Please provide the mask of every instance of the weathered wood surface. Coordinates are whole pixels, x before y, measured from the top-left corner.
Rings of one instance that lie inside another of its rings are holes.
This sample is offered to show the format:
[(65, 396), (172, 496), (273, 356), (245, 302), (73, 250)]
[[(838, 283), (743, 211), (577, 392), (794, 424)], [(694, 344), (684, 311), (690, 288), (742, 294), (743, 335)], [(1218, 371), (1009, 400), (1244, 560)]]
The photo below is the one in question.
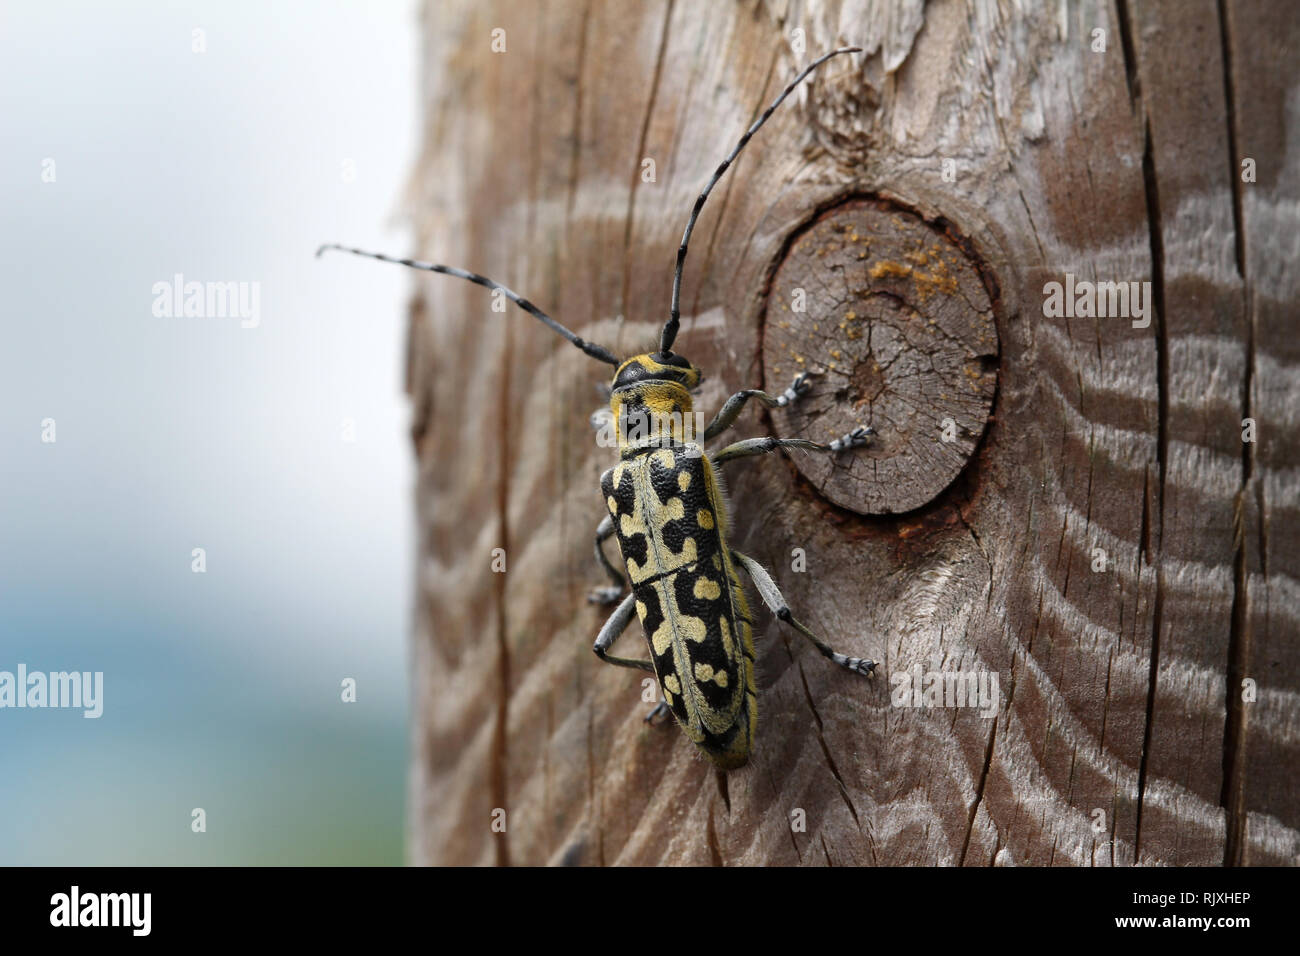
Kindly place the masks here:
[[(835, 669), (761, 611), (756, 624), (762, 721), (751, 765), (722, 779), (674, 727), (646, 727), (638, 673), (601, 665), (589, 649), (604, 614), (583, 601), (600, 576), (590, 553), (608, 450), (596, 447), (587, 422), (605, 371), (520, 313), (494, 314), (485, 290), (441, 277), (420, 278), (409, 340), (420, 539), (415, 625), (411, 860), (424, 864), (1295, 864), (1300, 857), (1300, 351), (1296, 320), (1300, 269), (1300, 15), (1289, 3), (1046, 3), (1042, 11), (993, 2), (489, 3), (430, 3), (425, 13), (425, 144), (410, 190), (421, 255), (491, 274), (619, 355), (650, 346), (667, 310), (674, 252), (689, 207), (714, 165), (800, 64), (845, 41), (866, 46), (870, 55), (831, 63), (763, 129), (706, 207), (686, 270), (680, 350), (710, 374), (698, 401), (709, 413), (735, 388), (787, 384), (763, 379), (764, 294), (787, 241), (823, 207), (853, 193), (887, 197), (956, 226), (991, 270), (999, 347), (994, 414), (968, 468), (927, 503), (900, 516), (866, 516), (829, 504), (787, 459), (728, 465), (735, 544), (771, 566), (792, 607), (842, 650), (884, 661), (874, 683)], [(892, 707), (889, 676), (915, 668), (997, 672), (1002, 698), (994, 720), (974, 710)], [(1151, 282), (1156, 310), (1147, 329), (1122, 318), (1044, 316), (1044, 283), (1087, 280)], [(772, 433), (773, 421), (749, 411), (734, 436)], [(1258, 442), (1242, 443), (1242, 419), (1256, 419)], [(505, 549), (507, 573), (492, 573), (492, 549)], [(805, 549), (807, 573), (792, 570), (791, 549)], [(506, 833), (492, 832), (493, 808), (506, 810)], [(506, 53), (492, 52), (492, 29), (505, 29)], [(1254, 159), (1257, 181), (1242, 182), (1242, 159)], [(1257, 700), (1242, 702), (1242, 679), (1255, 681)], [(655, 182), (641, 181), (644, 158), (655, 160)], [(806, 833), (791, 828), (793, 810), (805, 811)]]

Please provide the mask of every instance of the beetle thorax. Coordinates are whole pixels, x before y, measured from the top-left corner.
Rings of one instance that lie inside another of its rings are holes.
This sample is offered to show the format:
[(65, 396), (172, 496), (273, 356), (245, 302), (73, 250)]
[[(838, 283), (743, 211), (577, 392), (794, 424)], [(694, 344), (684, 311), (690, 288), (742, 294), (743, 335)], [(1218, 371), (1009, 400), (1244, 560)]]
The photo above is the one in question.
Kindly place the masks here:
[(702, 441), (702, 426), (696, 419), (690, 394), (681, 384), (669, 381), (649, 380), (615, 389), (611, 396), (611, 408), (616, 426), (620, 450), (664, 447)]

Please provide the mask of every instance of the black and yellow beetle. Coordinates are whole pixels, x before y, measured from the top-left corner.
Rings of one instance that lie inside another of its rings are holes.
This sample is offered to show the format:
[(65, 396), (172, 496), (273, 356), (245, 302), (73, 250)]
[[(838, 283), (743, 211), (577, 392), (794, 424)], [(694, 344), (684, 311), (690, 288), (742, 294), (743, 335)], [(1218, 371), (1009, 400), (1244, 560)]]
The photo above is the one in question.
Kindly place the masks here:
[[(613, 583), (592, 592), (592, 602), (617, 605), (596, 638), (594, 652), (607, 663), (649, 671), (656, 676), (664, 698), (647, 719), (669, 709), (688, 737), (721, 768), (734, 769), (748, 762), (757, 720), (752, 623), (738, 568), (744, 568), (771, 612), (811, 641), (824, 656), (857, 673), (870, 677), (875, 661), (839, 654), (793, 617), (772, 577), (758, 562), (728, 547), (725, 503), (715, 465), (788, 447), (834, 453), (865, 445), (872, 430), (864, 425), (826, 444), (795, 438), (757, 438), (737, 442), (709, 455), (702, 445), (730, 427), (751, 397), (770, 407), (784, 407), (811, 388), (804, 372), (778, 397), (753, 389), (734, 393), (694, 442), (691, 390), (700, 383), (700, 371), (672, 350), (679, 326), (681, 277), (690, 237), (708, 194), (751, 137), (803, 79), (832, 56), (859, 51), (855, 46), (825, 54), (800, 72), (752, 126), (718, 168), (694, 205), (677, 254), (670, 317), (661, 334), (658, 351), (620, 360), (605, 348), (582, 339), (516, 293), (485, 277), (459, 269), (332, 245), (322, 246), (316, 254), (333, 249), (466, 279), (499, 292), (592, 357), (615, 367), (609, 411), (621, 460), (601, 477), (601, 488), (608, 512), (596, 530), (595, 553)], [(634, 613), (640, 618), (650, 652), (650, 661), (615, 657), (607, 652), (629, 625)], [(604, 552), (604, 542), (615, 535), (618, 540), (629, 583)]]

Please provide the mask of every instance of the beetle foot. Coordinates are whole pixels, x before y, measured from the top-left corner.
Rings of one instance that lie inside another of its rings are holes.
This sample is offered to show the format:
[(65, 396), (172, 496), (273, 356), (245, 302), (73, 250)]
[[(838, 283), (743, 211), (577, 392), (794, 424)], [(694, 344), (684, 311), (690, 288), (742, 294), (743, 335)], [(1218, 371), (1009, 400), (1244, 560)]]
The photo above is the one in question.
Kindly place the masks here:
[(837, 663), (849, 670), (866, 677), (874, 677), (874, 670), (877, 665), (873, 660), (847, 656), (837, 653), (833, 656)]
[(785, 407), (792, 404), (811, 390), (810, 373), (805, 371), (799, 373), (794, 379), (791, 385), (777, 398), (778, 407)]
[(830, 442), (829, 449), (833, 452), (839, 452), (867, 445), (875, 433), (871, 426), (858, 426), (850, 432)]

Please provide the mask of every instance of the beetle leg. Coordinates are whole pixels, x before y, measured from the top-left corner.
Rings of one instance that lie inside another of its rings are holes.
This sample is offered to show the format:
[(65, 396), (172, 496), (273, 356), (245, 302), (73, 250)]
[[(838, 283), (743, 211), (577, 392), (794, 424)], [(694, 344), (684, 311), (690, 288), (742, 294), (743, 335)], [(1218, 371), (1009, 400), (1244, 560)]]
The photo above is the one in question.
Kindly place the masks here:
[(834, 453), (865, 445), (870, 441), (870, 436), (875, 432), (868, 426), (859, 426), (851, 432), (834, 440), (827, 445), (805, 439), (768, 437), (746, 439), (727, 446), (709, 457), (714, 464), (720, 464), (726, 461), (769, 453), (779, 448), (793, 448)]
[(769, 408), (790, 406), (812, 388), (809, 382), (810, 372), (801, 372), (781, 395), (774, 396), (757, 389), (742, 390), (729, 398), (705, 430), (704, 437), (706, 441), (712, 439), (732, 425), (750, 398), (756, 398)]
[(600, 631), (593, 647), (594, 653), (604, 662), (615, 665), (643, 670), (654, 673), (654, 668), (650, 661), (621, 658), (610, 656), (606, 652), (624, 632), (635, 615), (635, 594), (629, 594), (612, 613)]
[(598, 561), (603, 567), (613, 583), (611, 586), (594, 588), (588, 595), (588, 603), (610, 604), (617, 601), (627, 587), (625, 580), (616, 567), (610, 562), (603, 549), (603, 543), (615, 533), (612, 518), (608, 513), (599, 524), (596, 533), (594, 549)]
[(864, 676), (871, 676), (876, 664), (873, 660), (848, 656), (837, 652), (792, 616), (778, 587), (768, 572), (754, 559), (733, 550), (731, 556), (745, 568), (764, 602), (777, 618), (790, 625), (815, 645), (821, 654), (843, 667)]
[(670, 708), (665, 700), (659, 700), (655, 707), (645, 716), (644, 721), (653, 725), (660, 716), (670, 713)]
[(746, 439), (732, 444), (709, 456), (713, 464), (721, 464), (727, 461), (769, 453), (779, 448), (799, 448), (818, 451), (826, 450), (826, 446), (806, 439), (787, 439), (770, 437)]

